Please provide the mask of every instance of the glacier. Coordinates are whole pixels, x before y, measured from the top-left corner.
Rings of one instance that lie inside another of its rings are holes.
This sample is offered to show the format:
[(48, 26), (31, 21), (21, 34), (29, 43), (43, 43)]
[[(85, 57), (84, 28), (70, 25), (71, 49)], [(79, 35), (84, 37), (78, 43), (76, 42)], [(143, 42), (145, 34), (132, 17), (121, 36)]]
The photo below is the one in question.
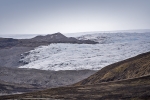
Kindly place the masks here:
[(26, 63), (18, 68), (29, 68), (45, 70), (52, 70), (56, 71), (61, 70), (82, 70), (86, 69), (93, 70), (99, 70), (104, 67), (108, 65), (137, 55), (142, 53), (147, 52), (150, 50), (150, 33), (114, 33), (102, 34), (104, 33), (100, 33), (98, 34), (90, 34), (79, 37), (78, 38), (78, 39), (83, 39), (81, 40), (88, 39), (100, 42), (98, 43), (100, 44), (78, 44), (58, 43), (54, 43), (47, 46), (42, 46), (38, 47), (33, 50), (29, 51), (28, 53), (22, 54), (22, 59), (21, 57), (20, 61)]

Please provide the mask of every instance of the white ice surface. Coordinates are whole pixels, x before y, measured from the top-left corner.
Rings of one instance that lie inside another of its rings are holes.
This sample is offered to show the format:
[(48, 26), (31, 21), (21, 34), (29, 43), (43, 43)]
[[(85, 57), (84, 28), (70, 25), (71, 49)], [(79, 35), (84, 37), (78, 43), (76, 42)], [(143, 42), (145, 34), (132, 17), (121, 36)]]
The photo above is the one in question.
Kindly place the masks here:
[[(20, 61), (28, 63), (28, 64), (18, 67), (21, 68), (32, 68), (44, 70), (56, 70), (54, 71), (61, 70), (76, 70), (85, 69), (98, 70), (107, 65), (126, 59), (137, 55), (146, 52), (150, 51), (150, 34), (142, 33), (144, 34), (96, 34), (89, 36), (84, 36), (84, 38), (93, 39), (93, 38), (97, 41), (101, 43), (99, 44), (62, 44), (64, 43), (56, 44), (51, 44), (47, 46), (41, 46), (34, 49), (36, 50), (31, 50), (28, 55), (24, 56), (24, 58), (20, 59)], [(101, 37), (105, 39), (105, 40), (98, 38), (96, 37)]]

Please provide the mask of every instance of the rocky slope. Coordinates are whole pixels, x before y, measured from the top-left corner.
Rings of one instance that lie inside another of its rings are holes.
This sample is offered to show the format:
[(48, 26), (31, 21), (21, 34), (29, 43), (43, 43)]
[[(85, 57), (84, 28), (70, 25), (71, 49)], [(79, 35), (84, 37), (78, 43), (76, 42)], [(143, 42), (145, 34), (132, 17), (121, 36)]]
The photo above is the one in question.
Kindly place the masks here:
[[(77, 70), (79, 71), (74, 70), (58, 71), (48, 71), (42, 70), (28, 69), (10, 68), (4, 67), (0, 67), (0, 80), (9, 83), (13, 83), (13, 84), (18, 86), (22, 84), (28, 85), (31, 86), (38, 88), (48, 88), (53, 87), (64, 86), (72, 84), (82, 80), (95, 73), (97, 71), (87, 70)], [(3, 93), (4, 89), (5, 91), (6, 92), (10, 92), (10, 90), (5, 90), (4, 88), (0, 87), (1, 90), (0, 93)], [(22, 89), (22, 92), (29, 90), (26, 88), (24, 89)], [(21, 90), (15, 90), (17, 92), (21, 92)], [(14, 89), (12, 86), (12, 90)]]
[(87, 44), (94, 44), (98, 43), (90, 40), (79, 40), (75, 38), (71, 37), (67, 37), (62, 34), (58, 32), (58, 33), (53, 34), (44, 36), (37, 36), (31, 39), (31, 41), (41, 42), (56, 43), (71, 43), (84, 44), (82, 43)]
[(19, 66), (24, 64), (19, 63), (20, 57), (21, 59), (21, 54), (23, 53), (31, 50), (35, 48), (33, 47), (19, 47), (13, 46), (15, 47), (7, 48), (0, 49), (0, 67), (9, 67), (13, 68), (11, 67), (15, 68), (19, 67)]
[(17, 45), (19, 41), (17, 39), (9, 38), (0, 38), (0, 49), (7, 48), (9, 48)]
[[(149, 92), (150, 86), (150, 52), (148, 52), (126, 60), (107, 66), (95, 74), (84, 80), (73, 86), (54, 88), (49, 89), (42, 91), (36, 92), (23, 94), (17, 95), (5, 96), (1, 96), (0, 99), (39, 99), (45, 99), (52, 98), (64, 100), (102, 100), (100, 99), (109, 100), (149, 100), (150, 98), (150, 90)], [(124, 77), (121, 78), (120, 75)], [(107, 77), (104, 76), (106, 75)], [(118, 79), (119, 76), (119, 81)]]
[(150, 52), (146, 52), (148, 53), (141, 54), (132, 58), (124, 60), (120, 62), (115, 63), (107, 66), (103, 68), (99, 71), (93, 75), (86, 79), (76, 84), (77, 85), (82, 85), (95, 84), (103, 82), (115, 81), (118, 80), (134, 78), (146, 75), (149, 75), (150, 73)]
[(0, 95), (16, 94), (18, 94), (27, 92), (36, 91), (43, 89), (45, 88), (37, 87), (32, 85), (22, 84), (10, 83), (2, 81), (0, 81)]
[(21, 39), (5, 38), (0, 38), (0, 49), (13, 47), (15, 46), (19, 47), (17, 46), (22, 47), (22, 46), (25, 47), (36, 47), (42, 45), (47, 45), (51, 43), (73, 43), (84, 44), (82, 43), (89, 44), (94, 44), (98, 43), (90, 40), (79, 40), (75, 38), (71, 37), (67, 37), (60, 33), (54, 33), (56, 34), (52, 34), (44, 36), (37, 36), (31, 39)]

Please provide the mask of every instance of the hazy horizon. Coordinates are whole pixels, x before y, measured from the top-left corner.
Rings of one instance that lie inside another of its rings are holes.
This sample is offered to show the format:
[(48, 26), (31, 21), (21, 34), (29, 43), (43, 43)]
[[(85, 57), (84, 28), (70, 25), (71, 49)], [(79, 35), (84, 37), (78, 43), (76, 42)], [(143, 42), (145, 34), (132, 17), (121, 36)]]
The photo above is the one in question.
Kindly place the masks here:
[[(108, 31), (98, 31), (88, 32), (84, 32), (70, 33), (61, 33), (64, 35), (68, 37), (77, 37), (88, 34), (104, 33), (148, 33), (146, 32), (150, 33), (150, 29), (135, 29), (133, 30), (122, 30)], [(39, 35), (46, 36), (44, 35), (49, 35), (47, 34), (0, 34), (0, 38), (8, 38), (23, 39), (29, 39)], [(51, 33), (49, 34), (53, 34), (55, 33)]]
[(0, 19), (0, 34), (50, 34), (58, 32), (65, 33), (91, 32), (96, 31), (106, 31), (121, 30), (144, 29), (150, 29), (150, 19), (149, 21), (150, 15), (150, 0), (0, 0), (0, 14), (1, 12)]

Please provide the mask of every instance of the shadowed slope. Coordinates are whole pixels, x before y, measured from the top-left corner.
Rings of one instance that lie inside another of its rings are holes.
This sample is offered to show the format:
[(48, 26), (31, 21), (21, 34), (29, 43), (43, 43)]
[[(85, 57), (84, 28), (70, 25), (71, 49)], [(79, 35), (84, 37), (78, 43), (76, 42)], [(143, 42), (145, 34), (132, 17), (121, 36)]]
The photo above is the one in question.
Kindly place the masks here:
[(12, 94), (13, 92), (13, 94), (17, 93), (18, 95), (18, 93), (29, 92), (37, 90), (44, 89), (44, 88), (39, 87), (39, 88), (35, 86), (31, 85), (23, 84), (15, 84), (17, 83), (13, 84), (15, 83), (10, 83), (2, 81), (0, 81), (0, 95), (5, 95)]
[(86, 79), (82, 80), (82, 81), (75, 84), (76, 85), (80, 85), (95, 84), (103, 82), (106, 82), (118, 80), (126, 79), (139, 77), (145, 75), (149, 75), (150, 73), (150, 52), (146, 52), (148, 53), (144, 53), (129, 59), (119, 62), (109, 65), (103, 68), (99, 71), (93, 75)]
[(2, 67), (0, 67), (0, 80), (5, 82), (17, 84), (26, 84), (35, 86), (39, 88), (41, 87), (46, 88), (56, 87), (60, 86), (64, 86), (72, 84), (82, 80), (88, 77), (96, 72), (97, 71), (87, 70), (73, 70), (57, 71), (45, 70), (29, 69), (12, 68)]

